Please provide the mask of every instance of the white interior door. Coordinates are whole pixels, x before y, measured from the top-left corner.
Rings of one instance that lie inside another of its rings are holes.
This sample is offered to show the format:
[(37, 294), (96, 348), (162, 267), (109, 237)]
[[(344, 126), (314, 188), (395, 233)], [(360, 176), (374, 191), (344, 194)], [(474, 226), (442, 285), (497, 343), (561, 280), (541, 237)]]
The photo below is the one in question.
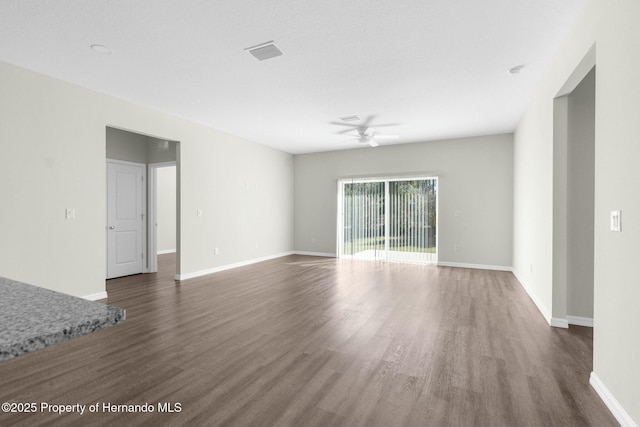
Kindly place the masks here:
[(141, 273), (143, 272), (144, 249), (143, 244), (144, 213), (143, 209), (144, 181), (144, 165), (115, 163), (107, 162), (107, 279)]

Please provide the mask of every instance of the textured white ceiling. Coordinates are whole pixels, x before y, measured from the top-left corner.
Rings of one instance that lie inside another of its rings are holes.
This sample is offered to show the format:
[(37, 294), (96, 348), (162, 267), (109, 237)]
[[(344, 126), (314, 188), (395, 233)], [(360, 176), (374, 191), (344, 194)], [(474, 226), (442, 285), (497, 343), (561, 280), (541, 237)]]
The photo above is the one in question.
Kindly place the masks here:
[[(337, 133), (348, 128), (331, 123), (341, 116), (357, 114), (364, 119), (372, 115), (374, 124), (396, 124), (378, 129), (378, 133), (400, 134), (399, 140), (382, 141), (380, 145), (512, 132), (556, 49), (584, 7), (586, 0), (248, 0), (1, 0), (0, 5), (0, 59), (33, 70), (195, 121), (293, 154), (358, 147), (347, 135)], [(272, 40), (285, 55), (260, 62), (243, 49)], [(114, 51), (110, 56), (92, 52), (90, 44), (104, 44)], [(527, 67), (517, 76), (508, 75), (507, 69), (523, 63)]]

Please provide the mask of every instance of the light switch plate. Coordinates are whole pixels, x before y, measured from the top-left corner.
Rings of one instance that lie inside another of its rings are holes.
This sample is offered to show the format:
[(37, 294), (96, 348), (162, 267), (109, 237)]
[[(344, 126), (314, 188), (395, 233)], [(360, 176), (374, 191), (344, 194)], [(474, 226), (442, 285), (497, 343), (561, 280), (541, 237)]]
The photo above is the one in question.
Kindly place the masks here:
[(616, 232), (620, 232), (621, 230), (621, 211), (617, 210), (618, 211), (611, 211), (610, 223), (611, 227), (611, 231)]

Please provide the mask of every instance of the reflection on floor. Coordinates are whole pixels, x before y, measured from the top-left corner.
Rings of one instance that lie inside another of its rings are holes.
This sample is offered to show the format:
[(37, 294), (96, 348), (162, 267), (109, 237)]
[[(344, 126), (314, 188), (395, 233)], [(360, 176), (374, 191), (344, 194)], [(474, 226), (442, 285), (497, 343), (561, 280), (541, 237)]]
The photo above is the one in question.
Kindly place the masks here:
[[(367, 249), (354, 253), (350, 257), (354, 259), (371, 260), (383, 260), (393, 262), (399, 262), (419, 264), (433, 264), (437, 263), (437, 254), (435, 252), (427, 252), (426, 250), (421, 252), (399, 251), (388, 250), (390, 251), (371, 249)], [(349, 259), (349, 255), (344, 257)]]

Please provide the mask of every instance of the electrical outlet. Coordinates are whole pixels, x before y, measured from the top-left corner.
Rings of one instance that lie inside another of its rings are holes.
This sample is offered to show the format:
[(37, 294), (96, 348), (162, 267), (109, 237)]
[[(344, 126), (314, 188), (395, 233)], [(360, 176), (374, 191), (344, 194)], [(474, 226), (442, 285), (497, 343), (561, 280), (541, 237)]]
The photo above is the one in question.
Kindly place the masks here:
[(618, 211), (611, 211), (610, 220), (610, 227), (611, 231), (616, 232), (621, 232), (621, 211), (617, 210)]
[(203, 215), (203, 210), (199, 208), (198, 208), (196, 212), (197, 216), (198, 217), (202, 217)]
[(65, 219), (70, 220), (76, 219), (75, 218), (75, 209), (73, 208), (66, 208), (65, 211)]
[(215, 247), (217, 248), (214, 248), (214, 255), (218, 255), (219, 253), (219, 248)]

